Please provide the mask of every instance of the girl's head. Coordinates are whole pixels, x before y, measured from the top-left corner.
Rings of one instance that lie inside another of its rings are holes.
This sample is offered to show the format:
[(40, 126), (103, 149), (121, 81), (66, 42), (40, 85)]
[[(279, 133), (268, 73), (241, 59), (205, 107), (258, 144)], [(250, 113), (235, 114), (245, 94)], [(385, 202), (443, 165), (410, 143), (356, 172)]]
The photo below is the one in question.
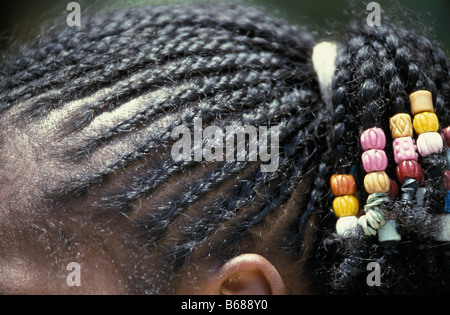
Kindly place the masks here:
[[(176, 293), (405, 293), (449, 290), (448, 242), (436, 242), (445, 205), (444, 171), (448, 168), (446, 149), (418, 160), (426, 175), (420, 186), (427, 187), (423, 204), (387, 196), (381, 201), (386, 221), (394, 218), (401, 241), (381, 242), (357, 225), (348, 236), (337, 235), (330, 178), (334, 173), (354, 174), (358, 196), (362, 209), (369, 194), (364, 188), (360, 136), (365, 129), (379, 126), (387, 135), (388, 176), (395, 179), (395, 165), (388, 119), (398, 113), (410, 112), (408, 95), (417, 90), (430, 90), (441, 128), (449, 125), (450, 78), (447, 57), (433, 42), (408, 30), (390, 25), (370, 27), (363, 23), (351, 24), (344, 35), (334, 38), (322, 58), (315, 48), (319, 42), (309, 33), (255, 9), (241, 7), (163, 6), (126, 10), (83, 18), (82, 27), (60, 26), (13, 55), (3, 58), (0, 88), (0, 178), (0, 254), (0, 288), (6, 292), (131, 293), (171, 294)], [(383, 275), (380, 286), (367, 285), (367, 264), (378, 263)], [(81, 286), (70, 284), (75, 272), (81, 273)], [(66, 268), (73, 262), (79, 269)]]

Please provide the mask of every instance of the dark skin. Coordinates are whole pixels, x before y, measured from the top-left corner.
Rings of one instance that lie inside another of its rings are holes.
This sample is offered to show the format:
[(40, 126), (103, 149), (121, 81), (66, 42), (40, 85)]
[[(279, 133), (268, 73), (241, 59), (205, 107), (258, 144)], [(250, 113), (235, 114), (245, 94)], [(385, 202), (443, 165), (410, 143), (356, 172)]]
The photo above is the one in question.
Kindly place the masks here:
[[(52, 181), (57, 183), (59, 175), (57, 170), (52, 169), (53, 164), (36, 156), (36, 151), (27, 145), (32, 141), (25, 141), (26, 132), (4, 144), (12, 153), (4, 156), (4, 165), (9, 165), (0, 171), (0, 292), (6, 294), (125, 294), (136, 291), (135, 286), (129, 275), (134, 275), (135, 262), (139, 261), (148, 274), (156, 271), (158, 258), (149, 248), (140, 256), (131, 254), (139, 251), (136, 244), (133, 225), (129, 220), (121, 221), (115, 217), (99, 220), (93, 219), (90, 213), (85, 211), (87, 204), (95, 202), (96, 194), (95, 188), (90, 189), (86, 198), (77, 198), (59, 208), (50, 203), (47, 207), (42, 194), (42, 184)], [(279, 250), (279, 246), (273, 239), (280, 234), (279, 225), (283, 226), (294, 218), (286, 214), (281, 222), (277, 216), (266, 219), (266, 227), (259, 228), (254, 234), (260, 237), (249, 249), (224, 263), (219, 263), (194, 256), (179, 272), (175, 282), (170, 282), (170, 289), (163, 291), (172, 294), (306, 294), (311, 292), (308, 279), (302, 272), (305, 261), (294, 262)], [(71, 261), (80, 265), (80, 286), (69, 286), (67, 281), (73, 270), (66, 268)], [(303, 194), (295, 192), (286, 204), (286, 208), (304, 203)], [(300, 182), (297, 188), (299, 192), (305, 189)], [(305, 242), (309, 244), (308, 237), (312, 231), (307, 231)], [(58, 166), (69, 170), (70, 166)], [(281, 209), (285, 214), (291, 211)]]
[[(25, 217), (20, 217), (14, 224), (3, 223), (1, 228), (2, 240), (0, 244), (1, 251), (0, 264), (0, 291), (4, 294), (125, 294), (126, 282), (121, 271), (117, 267), (111, 250), (98, 242), (90, 243), (78, 235), (68, 235), (66, 228), (57, 234), (56, 229), (50, 230), (47, 224), (43, 224), (41, 218), (25, 222)], [(80, 267), (81, 286), (69, 286), (67, 279), (74, 279), (70, 275), (73, 269), (67, 267), (70, 262), (77, 262)], [(61, 224), (54, 220), (55, 226)], [(85, 232), (86, 237), (90, 233)], [(78, 230), (77, 234), (83, 232)], [(28, 228), (24, 227), (29, 224)]]
[[(34, 217), (17, 215), (13, 221), (8, 214), (3, 216), (11, 221), (3, 220), (1, 229), (0, 258), (0, 289), (2, 294), (128, 294), (133, 284), (127, 279), (126, 272), (131, 266), (127, 261), (125, 238), (115, 235), (103, 238), (92, 234), (93, 224), (82, 222), (83, 216), (59, 219), (44, 220), (33, 211), (27, 212)], [(302, 268), (302, 261), (294, 265), (285, 256), (270, 254), (258, 254), (259, 249), (255, 247), (255, 252), (244, 253), (228, 260), (225, 264), (192, 262), (182, 267), (178, 280), (172, 289), (172, 294), (223, 294), (227, 295), (252, 294), (306, 294), (310, 292), (307, 278), (297, 271)], [(80, 286), (70, 286), (67, 280), (73, 280), (72, 269), (67, 269), (69, 262), (77, 262), (80, 267)], [(260, 244), (267, 244), (271, 240), (262, 236)]]
[[(1, 248), (2, 256), (0, 262), (0, 287), (4, 294), (126, 294), (128, 283), (121, 268), (117, 262), (117, 257), (113, 257), (100, 245), (92, 245), (76, 241), (67, 253), (58, 252), (52, 257), (45, 254), (52, 250), (44, 247), (44, 243), (33, 241), (33, 247), (20, 231), (14, 231), (10, 230), (1, 234), (9, 234), (14, 237), (15, 241), (11, 243), (2, 242)], [(200, 269), (189, 266), (182, 271), (183, 274), (175, 291), (176, 294), (224, 294), (228, 295), (241, 294), (290, 294), (307, 293), (301, 285), (294, 285), (292, 274), (284, 267), (281, 273), (268, 259), (261, 255), (253, 253), (245, 253), (231, 259), (221, 266), (205, 266)], [(80, 286), (68, 286), (67, 279), (72, 279), (71, 274), (72, 269), (65, 269), (71, 259), (80, 264)], [(64, 259), (65, 255), (76, 258)], [(60, 264), (55, 263), (56, 259)]]

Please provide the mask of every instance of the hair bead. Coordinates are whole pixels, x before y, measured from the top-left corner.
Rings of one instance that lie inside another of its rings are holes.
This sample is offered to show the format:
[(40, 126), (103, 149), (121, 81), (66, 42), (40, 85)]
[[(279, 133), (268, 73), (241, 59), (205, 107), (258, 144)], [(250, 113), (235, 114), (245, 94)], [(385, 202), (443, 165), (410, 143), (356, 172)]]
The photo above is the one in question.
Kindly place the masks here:
[[(364, 214), (358, 219), (358, 223), (366, 235), (375, 235), (377, 231), (385, 222), (384, 217), (386, 212), (378, 206), (390, 190), (390, 180), (384, 171), (388, 164), (387, 156), (384, 150), (386, 143), (386, 138), (383, 130), (377, 127), (373, 127), (365, 130), (360, 137), (361, 146), (365, 151), (361, 157), (364, 169), (367, 173), (364, 180), (364, 186), (369, 195), (364, 208)], [(403, 128), (401, 116), (396, 123), (402, 126), (394, 128)]]
[(420, 155), (424, 157), (434, 153), (438, 153), (442, 151), (443, 149), (443, 140), (441, 136), (436, 132), (428, 132), (426, 133), (420, 134), (417, 140), (417, 149)]
[(390, 179), (390, 185), (389, 196), (392, 198), (396, 198), (398, 194), (399, 190), (399, 187), (396, 180)]
[(419, 185), (417, 180), (413, 178), (406, 178), (403, 182), (401, 189), (402, 193), (401, 198), (404, 201), (408, 202), (412, 202), (415, 198), (416, 193)]
[(331, 177), (330, 181), (332, 192), (334, 196), (351, 195), (355, 194), (356, 190), (356, 183), (354, 178), (352, 175), (342, 174), (335, 174)]
[(364, 207), (364, 210), (367, 211), (373, 209), (378, 209), (381, 204), (388, 194), (386, 193), (373, 193), (368, 196), (366, 204)]
[(444, 173), (444, 187), (446, 190), (450, 190), (450, 170), (445, 170)]
[(450, 126), (447, 126), (447, 127), (443, 129), (443, 136), (447, 145), (447, 147), (449, 147), (450, 149)]
[[(449, 143), (450, 130), (444, 129), (442, 135), (436, 132), (439, 130), (439, 124), (437, 116), (434, 112), (432, 94), (428, 91), (421, 90), (415, 92), (410, 95), (411, 111), (414, 116), (413, 122), (414, 130), (418, 134), (417, 143), (417, 151), (422, 157), (441, 152), (444, 147), (444, 142)], [(417, 188), (421, 179), (420, 174), (424, 172), (419, 171), (420, 166), (416, 165), (416, 162), (408, 161), (401, 164), (397, 168), (397, 175), (399, 179), (406, 177), (402, 187), (402, 201), (408, 203), (413, 203), (413, 194), (417, 189), (416, 198), (416, 206), (424, 206), (424, 192), (426, 189), (425, 187)], [(448, 231), (444, 233), (440, 232), (435, 236), (435, 240), (448, 241), (450, 238)], [(447, 190), (444, 210), (448, 213), (450, 205), (449, 195)], [(448, 178), (448, 174), (445, 172), (444, 183), (444, 188), (448, 190)], [(442, 221), (448, 226), (444, 229), (450, 228), (448, 217)], [(450, 164), (450, 156), (447, 149), (447, 158)]]
[[(366, 203), (364, 207), (365, 217), (363, 220), (365, 219), (370, 226), (374, 231), (378, 229), (385, 224), (385, 215), (388, 212), (381, 208), (381, 205), (386, 197), (388, 193), (373, 193), (368, 196)], [(373, 233), (365, 233), (368, 234), (375, 234)]]
[(448, 165), (450, 165), (450, 149), (447, 149), (447, 157)]
[(378, 171), (384, 171), (386, 168), (388, 164), (388, 160), (386, 154), (384, 150), (376, 149), (371, 149), (367, 151), (366, 151), (362, 154), (362, 158), (363, 166), (366, 172), (368, 173)]
[(419, 182), (422, 182), (423, 178), (423, 171), (421, 167), (417, 161), (413, 160), (406, 160), (408, 161), (403, 161), (399, 164), (398, 165), (396, 169), (396, 173), (397, 177), (400, 182), (403, 182), (407, 177), (414, 178)]
[(351, 195), (343, 195), (345, 196), (340, 196), (335, 198), (333, 202), (333, 210), (337, 217), (354, 216), (358, 213), (359, 209), (359, 204), (358, 200), (355, 196)]
[(450, 191), (447, 191), (445, 202), (445, 206), (444, 210), (445, 212), (450, 214)]
[(398, 164), (405, 160), (418, 160), (418, 155), (416, 151), (416, 147), (414, 139), (410, 137), (399, 137), (401, 138), (397, 138), (393, 141), (394, 159), (397, 165)]
[(426, 90), (419, 90), (410, 94), (409, 96), (411, 107), (411, 111), (413, 116), (419, 113), (424, 112), (434, 112), (432, 97), (432, 93)]
[(397, 241), (401, 241), (401, 237), (397, 230), (396, 225), (397, 227), (396, 221), (392, 219), (389, 219), (384, 225), (380, 227), (378, 235), (379, 242)]
[(358, 219), (357, 217), (352, 215), (353, 216), (345, 216), (341, 217), (337, 220), (336, 227), (336, 234), (345, 238), (349, 237), (352, 235), (358, 235), (354, 233), (357, 231), (358, 223)]
[(372, 172), (366, 175), (364, 179), (364, 186), (366, 190), (369, 194), (376, 193), (385, 193), (389, 192), (390, 186), (390, 180), (387, 174), (383, 171), (378, 171), (380, 172)]
[(372, 149), (384, 149), (386, 144), (386, 138), (384, 132), (381, 128), (375, 127), (374, 128), (370, 128), (365, 130), (361, 135), (360, 140), (362, 148), (365, 151)]
[[(401, 189), (402, 193), (402, 200), (413, 198), (411, 196), (415, 194), (417, 188), (414, 184), (418, 182), (415, 178), (422, 180), (423, 174), (421, 167), (417, 162), (418, 158), (417, 147), (413, 138), (411, 119), (410, 115), (403, 113), (391, 117), (390, 122), (390, 128), (393, 141), (393, 147), (394, 159), (397, 165), (396, 174), (397, 172), (397, 178), (402, 185)], [(379, 242), (392, 241), (398, 241), (402, 238), (397, 231), (395, 218), (389, 218), (384, 226), (379, 231)], [(409, 97), (415, 104), (425, 104), (421, 99), (429, 93), (419, 93)], [(419, 110), (418, 105), (414, 109)], [(422, 122), (418, 119), (417, 123)], [(426, 106), (422, 108), (430, 108)]]
[(390, 118), (390, 129), (393, 140), (394, 139), (401, 137), (412, 137), (413, 135), (413, 128), (410, 115), (409, 115), (405, 113), (400, 113)]
[[(402, 200), (409, 199), (411, 195), (415, 194), (417, 187), (413, 184), (418, 182), (415, 178), (421, 181), (423, 176), (422, 170), (420, 166), (417, 162), (418, 158), (417, 147), (413, 138), (413, 126), (410, 115), (405, 113), (401, 113), (391, 117), (389, 121), (391, 133), (393, 139), (393, 147), (394, 159), (397, 165), (396, 171), (398, 180), (402, 183)], [(425, 91), (410, 95), (410, 101), (414, 106), (414, 112), (431, 111), (433, 110), (431, 102), (431, 108), (429, 102), (431, 93)], [(380, 242), (387, 241), (399, 241), (401, 237), (396, 230), (396, 222), (394, 218), (390, 218), (385, 225), (379, 232), (379, 238)], [(420, 116), (415, 123), (423, 129), (429, 127), (422, 120)], [(411, 180), (415, 182), (412, 184)]]
[(432, 112), (422, 112), (415, 115), (413, 121), (413, 126), (416, 133), (420, 135), (421, 134), (427, 132), (437, 132), (439, 128), (439, 124), (438, 119), (436, 114)]
[(356, 216), (359, 211), (359, 204), (358, 200), (354, 195), (356, 192), (356, 182), (352, 174), (333, 174), (330, 179), (330, 183), (333, 195), (337, 197), (333, 201), (332, 208), (333, 206), (333, 211), (338, 218), (336, 225), (336, 232), (339, 236), (346, 237), (352, 234), (357, 226), (358, 220)]

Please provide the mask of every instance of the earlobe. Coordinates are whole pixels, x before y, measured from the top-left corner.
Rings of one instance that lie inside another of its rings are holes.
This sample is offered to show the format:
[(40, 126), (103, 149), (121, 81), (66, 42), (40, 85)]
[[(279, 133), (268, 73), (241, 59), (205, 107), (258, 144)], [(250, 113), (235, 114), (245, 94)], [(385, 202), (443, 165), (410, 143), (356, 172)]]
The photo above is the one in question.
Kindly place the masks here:
[(236, 295), (278, 295), (286, 293), (286, 289), (283, 281), (280, 275), (276, 269), (267, 259), (260, 255), (256, 254), (242, 254), (242, 255), (232, 258), (216, 271), (214, 275), (207, 280), (207, 285), (209, 293), (213, 294)]

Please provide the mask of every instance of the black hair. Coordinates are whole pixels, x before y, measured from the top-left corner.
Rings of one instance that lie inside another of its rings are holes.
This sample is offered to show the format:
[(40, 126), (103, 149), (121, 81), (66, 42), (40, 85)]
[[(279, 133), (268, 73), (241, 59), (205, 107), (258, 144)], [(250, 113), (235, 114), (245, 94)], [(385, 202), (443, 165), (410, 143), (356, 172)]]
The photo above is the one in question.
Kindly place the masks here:
[[(438, 243), (432, 238), (437, 220), (432, 215), (444, 212), (443, 170), (449, 167), (444, 153), (424, 158), (422, 164), (429, 178), (425, 206), (412, 208), (394, 200), (387, 202), (397, 214), (402, 241), (392, 247), (385, 247), (374, 238), (359, 234), (357, 238), (344, 239), (334, 233), (335, 217), (331, 211), (330, 177), (339, 169), (361, 168), (359, 134), (375, 120), (385, 125), (396, 112), (407, 111), (407, 95), (420, 88), (431, 91), (441, 126), (449, 125), (450, 84), (448, 62), (444, 52), (424, 37), (395, 26), (370, 27), (362, 23), (352, 24), (340, 40), (333, 85), (333, 105), (328, 107), (322, 96), (311, 58), (313, 47), (317, 42), (311, 34), (256, 9), (240, 7), (183, 6), (128, 9), (85, 18), (82, 27), (60, 27), (2, 61), (0, 92), (2, 143), (0, 158), (3, 165), (28, 164), (33, 171), (21, 174), (12, 167), (1, 170), (1, 176), (11, 183), (17, 175), (31, 197), (15, 194), (35, 212), (60, 218), (62, 223), (74, 216), (93, 223), (90, 233), (100, 238), (104, 230), (124, 234), (122, 252), (131, 267), (127, 274), (130, 292), (171, 293), (179, 272), (188, 265), (204, 261), (220, 263), (250, 249), (268, 255), (285, 255), (294, 264), (301, 260), (306, 262), (302, 273), (308, 275), (316, 293), (381, 293), (448, 292), (449, 270), (447, 243)], [(173, 128), (182, 125), (192, 128), (196, 118), (201, 118), (203, 127), (249, 125), (279, 126), (279, 164), (274, 172), (263, 172), (261, 161), (216, 161), (174, 160), (171, 155)], [(371, 261), (379, 262), (384, 273), (382, 286), (368, 287), (365, 280), (367, 264)], [(271, 241), (265, 247), (260, 240)]]
[[(449, 71), (447, 59), (443, 51), (425, 37), (394, 25), (373, 27), (363, 23), (351, 23), (341, 45), (341, 50), (337, 58), (334, 86), (335, 94), (334, 105), (344, 120), (340, 136), (346, 137), (347, 146), (335, 159), (335, 168), (358, 165), (361, 170), (361, 163), (358, 159), (362, 150), (358, 145), (359, 137), (364, 130), (374, 126), (381, 127), (389, 135), (389, 118), (399, 113), (410, 113), (408, 94), (418, 90), (427, 90), (432, 92), (436, 112), (440, 120), (441, 126), (447, 126), (450, 118), (448, 106), (449, 86)], [(435, 291), (441, 293), (449, 291), (442, 283), (448, 283), (448, 277), (443, 274), (449, 269), (448, 248), (445, 244), (434, 241), (433, 237), (439, 229), (438, 214), (443, 214), (446, 191), (443, 184), (444, 170), (449, 168), (445, 149), (441, 152), (421, 158), (420, 162), (428, 179), (425, 185), (426, 189), (424, 205), (417, 205), (415, 200), (406, 200), (401, 195), (411, 184), (412, 180), (404, 181), (398, 198), (386, 198), (384, 206), (392, 212), (402, 236), (402, 241), (391, 243), (380, 243), (373, 238), (358, 235), (362, 240), (348, 240), (344, 241), (341, 259), (336, 259), (329, 268), (333, 274), (332, 287), (334, 292), (346, 293), (350, 292), (357, 293), (364, 288), (354, 284), (363, 284), (368, 261), (378, 262), (383, 270), (383, 285), (371, 290), (380, 293), (397, 293), (406, 294)], [(388, 171), (390, 178), (396, 178), (392, 150), (392, 138), (388, 137), (386, 152), (390, 159)], [(361, 200), (367, 200), (367, 194), (360, 184)], [(362, 183), (361, 173), (358, 181)]]

